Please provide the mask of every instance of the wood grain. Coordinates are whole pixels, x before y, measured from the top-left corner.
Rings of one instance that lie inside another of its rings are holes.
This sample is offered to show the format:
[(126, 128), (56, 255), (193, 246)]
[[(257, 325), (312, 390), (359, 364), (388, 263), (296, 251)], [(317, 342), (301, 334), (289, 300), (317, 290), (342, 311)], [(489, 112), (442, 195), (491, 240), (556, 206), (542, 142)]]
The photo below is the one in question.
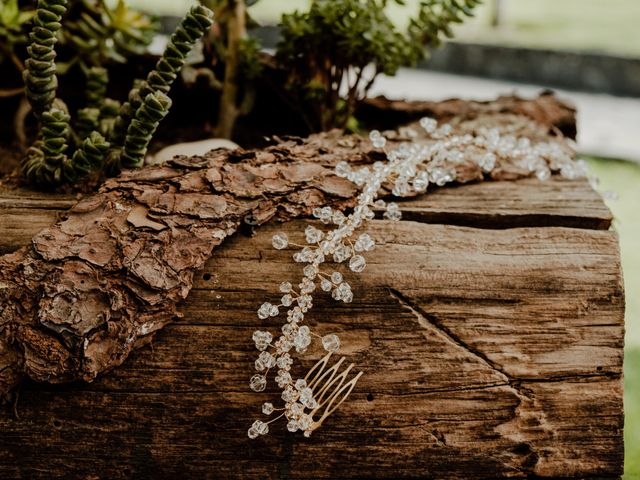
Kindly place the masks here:
[[(564, 226), (580, 228), (608, 229), (613, 217), (600, 198), (585, 180), (570, 181), (554, 176), (549, 181), (541, 182), (535, 179), (526, 178), (505, 182), (475, 183), (433, 190), (429, 195), (411, 200), (402, 206), (405, 218), (425, 223), (439, 223), (487, 228), (510, 228), (522, 226)], [(58, 219), (62, 214), (77, 202), (76, 195), (50, 194), (23, 189), (0, 188), (0, 254), (8, 253), (28, 244), (35, 234)]]
[[(275, 390), (253, 395), (246, 386), (254, 355), (249, 338), (256, 326), (255, 309), (263, 299), (275, 299), (275, 286), (282, 280), (295, 278), (288, 252), (270, 249), (270, 235), (284, 229), (292, 238), (301, 237), (305, 222), (298, 221), (261, 228), (253, 238), (236, 236), (218, 250), (197, 278), (191, 295), (181, 308), (185, 318), (161, 331), (151, 348), (141, 349), (122, 367), (91, 384), (59, 387), (29, 385), (21, 392), (18, 421), (5, 414), (0, 421), (0, 471), (23, 478), (65, 475), (149, 478), (454, 478), (539, 477), (618, 478), (622, 463), (622, 382), (623, 297), (616, 235), (613, 231), (554, 227), (495, 230), (404, 221), (397, 224), (374, 220), (369, 231), (380, 244), (363, 274), (351, 277), (356, 295), (353, 305), (341, 306), (320, 295), (310, 322), (318, 332), (339, 332), (345, 346), (344, 353), (365, 372), (350, 400), (309, 440), (284, 433), (284, 425), (274, 426), (272, 435), (250, 443), (245, 430), (258, 415), (261, 401), (276, 400)], [(278, 319), (264, 325), (275, 330)]]

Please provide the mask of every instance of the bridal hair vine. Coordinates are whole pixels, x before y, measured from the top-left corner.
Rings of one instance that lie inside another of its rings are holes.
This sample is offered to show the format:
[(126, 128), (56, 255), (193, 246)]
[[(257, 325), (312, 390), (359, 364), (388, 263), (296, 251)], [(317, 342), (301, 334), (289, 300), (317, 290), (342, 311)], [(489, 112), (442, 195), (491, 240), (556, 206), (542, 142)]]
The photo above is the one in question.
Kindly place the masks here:
[[(484, 129), (475, 134), (457, 135), (449, 124), (439, 125), (433, 118), (422, 118), (419, 123), (427, 135), (426, 141), (401, 143), (393, 149), (385, 149), (387, 139), (378, 131), (372, 131), (369, 136), (374, 148), (385, 150), (387, 162), (377, 161), (371, 166), (354, 169), (346, 162), (337, 163), (335, 170), (336, 174), (351, 181), (361, 188), (356, 205), (348, 215), (327, 206), (313, 210), (313, 216), (326, 225), (334, 225), (333, 229), (326, 232), (312, 225), (307, 226), (304, 232), (307, 246), (290, 242), (286, 234), (277, 232), (272, 238), (273, 248), (281, 250), (291, 246), (300, 249), (292, 255), (295, 262), (304, 264), (301, 281), (295, 287), (289, 282), (281, 282), (279, 290), (283, 294), (278, 306), (265, 301), (256, 312), (260, 320), (278, 316), (282, 307), (286, 308), (286, 320), (277, 339), (268, 331), (256, 330), (252, 338), (260, 353), (255, 361), (256, 374), (250, 378), (250, 388), (257, 393), (266, 389), (268, 372), (277, 368), (275, 381), (282, 390), (281, 396), (284, 406), (277, 409), (269, 401), (262, 405), (262, 413), (270, 417), (275, 412), (281, 412), (269, 421), (256, 420), (248, 430), (248, 436), (253, 439), (268, 433), (270, 424), (285, 416), (289, 432), (302, 431), (307, 438), (341, 405), (354, 388), (362, 372), (354, 373), (352, 364), (344, 368), (344, 357), (329, 367), (332, 355), (340, 349), (340, 339), (334, 332), (319, 336), (303, 323), (313, 304), (313, 293), (317, 287), (335, 300), (350, 303), (353, 299), (352, 288), (339, 271), (327, 271), (322, 266), (329, 257), (337, 264), (346, 263), (351, 271), (359, 273), (365, 269), (366, 261), (363, 254), (372, 250), (376, 242), (366, 233), (361, 233), (354, 239), (354, 232), (375, 217), (374, 209), (384, 209), (383, 218), (397, 222), (403, 217), (398, 204), (377, 198), (388, 186), (394, 196), (426, 193), (430, 183), (441, 187), (456, 180), (456, 165), (473, 160), (487, 174), (510, 163), (535, 175), (541, 180), (547, 180), (554, 170), (566, 178), (586, 176), (586, 162), (573, 160), (573, 151), (566, 142), (552, 140), (533, 143), (527, 138), (500, 134), (499, 129)], [(293, 358), (290, 352), (305, 353), (314, 337), (319, 338), (327, 354), (302, 378), (293, 379), (292, 372)], [(414, 130), (409, 137), (417, 137)]]

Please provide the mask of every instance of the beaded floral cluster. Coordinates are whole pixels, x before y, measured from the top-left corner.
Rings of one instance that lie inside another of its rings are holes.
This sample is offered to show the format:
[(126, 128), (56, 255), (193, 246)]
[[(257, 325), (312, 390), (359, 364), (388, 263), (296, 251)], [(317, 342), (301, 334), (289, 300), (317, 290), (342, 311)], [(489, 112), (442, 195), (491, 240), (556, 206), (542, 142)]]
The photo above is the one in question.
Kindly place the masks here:
[[(286, 320), (277, 339), (268, 331), (256, 330), (252, 339), (260, 353), (255, 361), (256, 374), (250, 378), (250, 388), (258, 393), (266, 389), (268, 372), (276, 370), (275, 381), (280, 389), (283, 406), (277, 409), (270, 401), (262, 405), (262, 413), (269, 416), (277, 412), (281, 413), (269, 421), (256, 420), (248, 431), (248, 437), (254, 438), (267, 433), (272, 422), (285, 416), (289, 432), (301, 431), (308, 437), (343, 402), (353, 389), (362, 372), (353, 375), (353, 364), (342, 370), (344, 358), (329, 368), (330, 356), (340, 349), (340, 339), (334, 332), (319, 336), (303, 323), (313, 306), (313, 294), (319, 290), (328, 294), (335, 300), (350, 303), (353, 299), (353, 290), (341, 272), (327, 270), (323, 265), (328, 261), (347, 265), (352, 272), (359, 273), (367, 267), (364, 255), (375, 247), (375, 241), (365, 232), (354, 238), (356, 230), (375, 217), (374, 210), (383, 210), (384, 219), (398, 221), (403, 217), (398, 204), (377, 198), (385, 189), (398, 197), (425, 193), (431, 184), (442, 186), (456, 180), (456, 165), (473, 160), (487, 175), (500, 165), (508, 162), (533, 174), (541, 180), (547, 180), (554, 171), (567, 178), (586, 176), (586, 163), (573, 160), (573, 152), (565, 142), (553, 141), (532, 143), (529, 139), (502, 134), (496, 129), (484, 130), (475, 135), (456, 135), (449, 124), (440, 125), (432, 118), (422, 118), (419, 123), (426, 133), (428, 141), (402, 143), (392, 150), (385, 150), (387, 161), (353, 170), (346, 161), (335, 165), (336, 174), (351, 181), (361, 188), (356, 205), (348, 215), (329, 207), (317, 208), (312, 213), (323, 225), (332, 226), (327, 232), (309, 224), (304, 232), (307, 245), (292, 244), (285, 233), (274, 234), (272, 241), (274, 249), (299, 248), (292, 256), (295, 262), (304, 264), (301, 281), (295, 286), (288, 282), (281, 283), (279, 289), (282, 294), (279, 304), (263, 303), (256, 313), (261, 320), (280, 315), (282, 309), (286, 309)], [(315, 337), (319, 338), (327, 353), (303, 378), (292, 377), (293, 352), (304, 353)], [(374, 148), (385, 149), (387, 140), (379, 131), (371, 131), (370, 139)]]

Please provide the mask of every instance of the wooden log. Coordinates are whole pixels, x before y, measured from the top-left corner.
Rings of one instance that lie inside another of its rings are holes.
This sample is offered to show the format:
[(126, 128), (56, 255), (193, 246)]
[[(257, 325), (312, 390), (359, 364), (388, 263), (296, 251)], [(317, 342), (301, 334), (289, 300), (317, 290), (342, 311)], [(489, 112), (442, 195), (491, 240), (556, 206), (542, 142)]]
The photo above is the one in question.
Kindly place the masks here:
[[(612, 216), (586, 182), (553, 179), (547, 184), (528, 179), (467, 185), (444, 189), (402, 203), (405, 219), (397, 224), (375, 219), (368, 229), (378, 243), (363, 274), (349, 277), (355, 293), (354, 303), (342, 306), (319, 294), (309, 321), (317, 332), (341, 334), (345, 355), (365, 372), (348, 402), (308, 439), (286, 433), (283, 424), (273, 426), (271, 435), (249, 442), (246, 431), (264, 401), (274, 401), (277, 394), (273, 386), (261, 394), (252, 393), (247, 386), (255, 353), (249, 338), (257, 326), (254, 309), (264, 300), (275, 300), (278, 282), (298, 278), (288, 252), (271, 249), (270, 236), (279, 229), (298, 240), (307, 221), (260, 227), (254, 236), (236, 235), (220, 246), (193, 279), (193, 290), (179, 308), (184, 317), (160, 330), (151, 345), (135, 352), (125, 364), (89, 384), (23, 384), (13, 417), (8, 406), (0, 417), (0, 474), (1, 478), (452, 478), (619, 478), (622, 472), (622, 361), (624, 302), (616, 233), (608, 229)], [(3, 219), (15, 208), (19, 216), (44, 222), (56, 216), (56, 210), (2, 191), (0, 197)], [(0, 235), (5, 253), (28, 243), (38, 226), (26, 220), (20, 230), (2, 221)], [(312, 349), (298, 367), (303, 373), (320, 355)], [(280, 320), (270, 319), (264, 325), (275, 331)], [(59, 207), (71, 200), (61, 197)]]
[[(365, 373), (349, 401), (308, 440), (290, 436), (282, 425), (272, 428), (273, 435), (250, 443), (245, 434), (261, 403), (277, 396), (273, 388), (262, 395), (248, 391), (247, 380), (254, 354), (248, 339), (256, 326), (254, 309), (263, 299), (275, 299), (273, 286), (285, 279), (293, 280), (288, 252), (276, 252), (270, 246), (270, 235), (282, 228), (293, 238), (300, 237), (305, 221), (260, 229), (254, 238), (236, 237), (219, 249), (198, 276), (190, 298), (180, 307), (185, 317), (159, 334), (152, 347), (140, 350), (125, 365), (93, 383), (58, 387), (29, 384), (21, 391), (17, 420), (5, 413), (0, 420), (0, 470), (5, 478), (72, 475), (82, 477), (108, 472), (107, 477), (165, 478), (390, 478), (423, 476), (433, 478), (562, 477), (619, 478), (622, 466), (622, 381), (623, 298), (616, 235), (613, 231), (558, 227), (532, 227), (495, 230), (405, 221), (391, 227), (386, 221), (374, 221), (370, 233), (381, 243), (365, 272), (354, 280), (355, 303), (341, 308), (321, 295), (311, 321), (318, 332), (339, 332), (349, 356)], [(277, 319), (267, 325), (277, 329)]]

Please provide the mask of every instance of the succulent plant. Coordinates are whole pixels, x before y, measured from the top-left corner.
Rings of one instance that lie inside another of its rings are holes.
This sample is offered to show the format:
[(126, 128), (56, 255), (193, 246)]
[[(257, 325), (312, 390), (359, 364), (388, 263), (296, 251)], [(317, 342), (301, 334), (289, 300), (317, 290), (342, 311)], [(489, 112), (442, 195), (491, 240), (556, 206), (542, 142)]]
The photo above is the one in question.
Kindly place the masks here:
[(94, 170), (107, 168), (116, 172), (121, 166), (136, 167), (142, 165), (149, 142), (159, 123), (168, 111), (171, 103), (167, 94), (194, 43), (207, 31), (211, 24), (213, 13), (205, 7), (197, 5), (187, 14), (171, 38), (166, 50), (146, 79), (137, 81), (128, 97), (128, 101), (121, 105), (115, 100), (105, 97), (108, 75), (104, 68), (95, 66), (86, 68), (86, 94), (87, 106), (76, 113), (74, 128), (71, 128), (71, 117), (64, 102), (55, 96), (58, 83), (56, 74), (55, 47), (68, 0), (39, 0), (33, 26), (24, 76), (27, 97), (40, 124), (39, 136), (23, 160), (23, 173), (31, 181), (44, 187), (54, 187), (60, 184), (74, 181), (81, 175)]
[(152, 17), (128, 6), (124, 0), (119, 0), (114, 6), (110, 6), (103, 0), (76, 0), (70, 4), (68, 16), (61, 34), (61, 43), (67, 47), (67, 55), (71, 56), (62, 66), (63, 71), (76, 63), (80, 63), (85, 69), (89, 66), (100, 66), (111, 61), (125, 64), (128, 58), (145, 53), (148, 46), (158, 31), (158, 22)]
[[(480, 0), (421, 0), (418, 14), (411, 18), (406, 32), (401, 32), (386, 15), (387, 0), (313, 0), (308, 11), (285, 14), (282, 18), (282, 39), (277, 48), (276, 56), (288, 75), (288, 86), (298, 104), (307, 106), (301, 110), (309, 127), (314, 130), (324, 130), (334, 127), (345, 127), (351, 119), (356, 105), (366, 96), (378, 74), (394, 75), (401, 66), (412, 66), (426, 54), (426, 48), (439, 45), (441, 35), (451, 36), (450, 24), (462, 22), (463, 17), (470, 15)], [(404, 5), (404, 0), (392, 0), (398, 4)], [(346, 94), (341, 93), (341, 89), (346, 87)]]

